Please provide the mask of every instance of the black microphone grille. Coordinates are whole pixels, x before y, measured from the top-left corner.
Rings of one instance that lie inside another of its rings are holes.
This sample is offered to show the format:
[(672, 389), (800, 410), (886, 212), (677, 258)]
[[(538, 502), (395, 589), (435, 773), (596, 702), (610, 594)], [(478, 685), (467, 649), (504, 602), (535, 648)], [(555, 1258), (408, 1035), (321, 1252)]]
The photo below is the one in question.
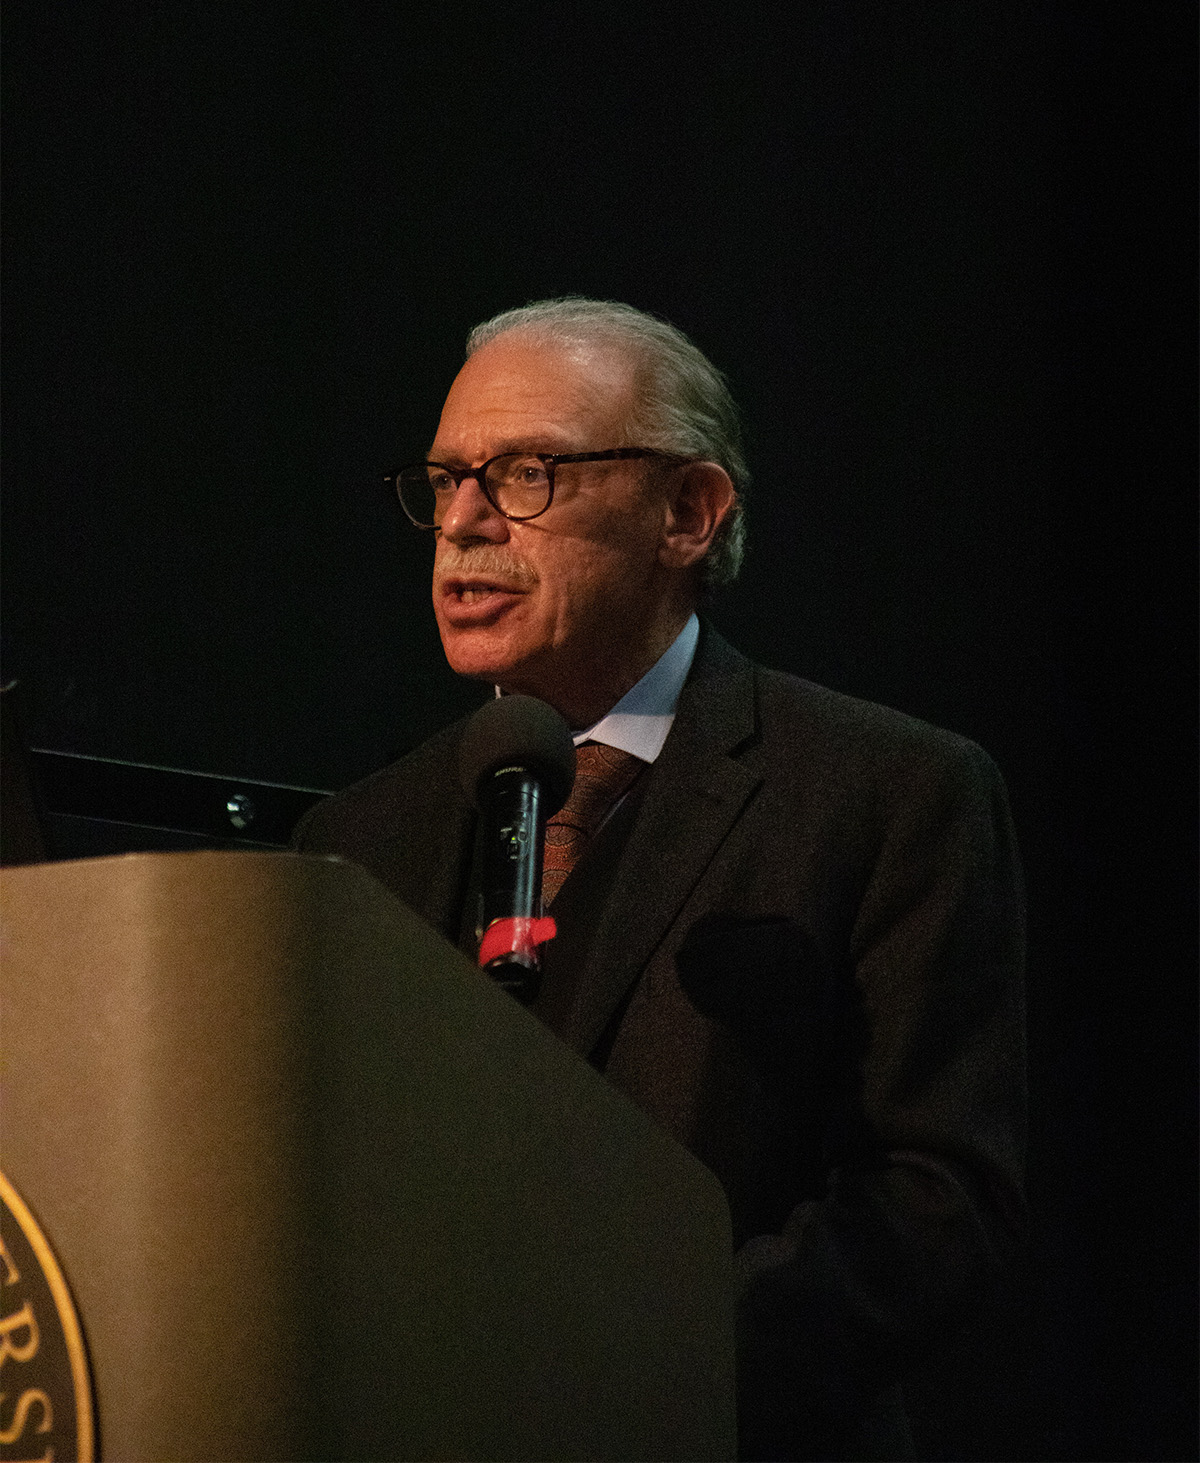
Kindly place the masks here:
[(474, 801), (481, 783), (500, 767), (512, 766), (526, 768), (542, 782), (547, 800), (547, 814), (553, 814), (566, 802), (575, 777), (575, 748), (565, 720), (555, 709), (539, 699), (524, 695), (502, 696), (484, 705), (468, 722), (459, 749), (459, 773), (464, 792)]

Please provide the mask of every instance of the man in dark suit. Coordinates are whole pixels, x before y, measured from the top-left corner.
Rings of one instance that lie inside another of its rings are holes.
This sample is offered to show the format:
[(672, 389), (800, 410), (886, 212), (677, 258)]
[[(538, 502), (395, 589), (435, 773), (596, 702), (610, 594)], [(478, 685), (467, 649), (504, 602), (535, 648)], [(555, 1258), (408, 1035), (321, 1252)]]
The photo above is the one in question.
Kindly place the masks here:
[[(624, 770), (553, 906), (560, 934), (547, 948), (535, 1014), (717, 1173), (729, 1198), (737, 1249), (740, 1439), (746, 1458), (902, 1458), (908, 1445), (894, 1383), (969, 1314), (1020, 1236), (1023, 1097), (1021, 884), (1001, 780), (974, 744), (901, 715), (750, 664), (695, 616), (707, 585), (733, 577), (740, 557), (743, 465), (733, 407), (721, 377), (679, 332), (626, 306), (568, 299), (515, 310), (478, 329), (447, 400), (428, 463), (398, 476), (405, 510), (437, 532), (433, 599), (447, 659), (459, 673), (549, 701), (576, 730), (576, 743)], [(374, 777), (316, 808), (297, 835), (299, 848), (355, 858), (452, 939), (473, 947), (472, 815), (454, 773), (460, 723)]]

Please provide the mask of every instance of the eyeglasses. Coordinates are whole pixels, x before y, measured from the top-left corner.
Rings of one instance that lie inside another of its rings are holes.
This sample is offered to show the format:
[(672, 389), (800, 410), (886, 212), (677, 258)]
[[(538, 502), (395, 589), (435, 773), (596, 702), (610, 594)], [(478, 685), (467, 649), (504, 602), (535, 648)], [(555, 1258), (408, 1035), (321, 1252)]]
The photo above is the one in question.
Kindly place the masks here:
[(556, 469), (562, 464), (655, 458), (682, 464), (696, 459), (644, 448), (620, 448), (597, 452), (565, 454), (507, 453), (493, 458), (478, 467), (458, 468), (435, 462), (416, 463), (384, 477), (384, 481), (394, 485), (405, 513), (418, 529), (439, 529), (455, 494), (465, 479), (475, 478), (488, 502), (505, 518), (523, 523), (545, 513), (553, 500)]

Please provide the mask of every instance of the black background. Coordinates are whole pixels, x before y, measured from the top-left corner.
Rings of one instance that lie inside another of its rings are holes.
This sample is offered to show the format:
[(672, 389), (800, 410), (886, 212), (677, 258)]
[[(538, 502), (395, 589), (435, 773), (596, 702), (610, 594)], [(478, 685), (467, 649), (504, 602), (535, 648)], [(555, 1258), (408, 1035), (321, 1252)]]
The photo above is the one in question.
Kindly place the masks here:
[(954, 1458), (1195, 1458), (1194, 760), (1194, 289), (1191, 245), (1193, 18), (1182, 9), (1177, 32), (1081, 4), (809, 4), (693, 9), (607, 4), (492, 6), (14, 3), (5, 6), (5, 678), (20, 678), (36, 745), (202, 771), (332, 789), (379, 765), (479, 699), (443, 667), (426, 590), (430, 544), (408, 528), (379, 478), (428, 444), (468, 326), (501, 308), (566, 291), (626, 300), (678, 323), (727, 373), (745, 411), (755, 483), (745, 576), (712, 610), (716, 625), (753, 657), (952, 727), (981, 741), (1007, 774), (1030, 884), (1033, 1249), (1016, 1292), (912, 1389), (923, 1456)]

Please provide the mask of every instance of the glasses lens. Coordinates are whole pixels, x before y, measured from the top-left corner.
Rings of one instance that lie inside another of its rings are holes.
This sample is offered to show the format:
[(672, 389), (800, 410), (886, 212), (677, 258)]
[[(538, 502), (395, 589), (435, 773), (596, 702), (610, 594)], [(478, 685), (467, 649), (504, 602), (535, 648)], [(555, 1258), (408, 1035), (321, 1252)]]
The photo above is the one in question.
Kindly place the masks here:
[(439, 523), (455, 491), (454, 479), (445, 469), (436, 464), (421, 463), (404, 469), (396, 476), (397, 488), (402, 506), (410, 518), (419, 526), (432, 527)]
[(493, 502), (505, 515), (518, 519), (534, 517), (545, 510), (550, 501), (551, 485), (546, 465), (538, 458), (519, 454), (512, 454), (498, 458), (489, 465), (487, 472), (487, 491)]
[[(500, 512), (514, 519), (535, 517), (544, 511), (550, 502), (551, 484), (545, 464), (537, 458), (521, 454), (510, 454), (496, 459), (487, 466), (486, 493)], [(414, 523), (424, 527), (439, 527), (457, 490), (456, 478), (449, 470), (436, 463), (420, 463), (401, 470), (395, 479), (402, 506)]]

